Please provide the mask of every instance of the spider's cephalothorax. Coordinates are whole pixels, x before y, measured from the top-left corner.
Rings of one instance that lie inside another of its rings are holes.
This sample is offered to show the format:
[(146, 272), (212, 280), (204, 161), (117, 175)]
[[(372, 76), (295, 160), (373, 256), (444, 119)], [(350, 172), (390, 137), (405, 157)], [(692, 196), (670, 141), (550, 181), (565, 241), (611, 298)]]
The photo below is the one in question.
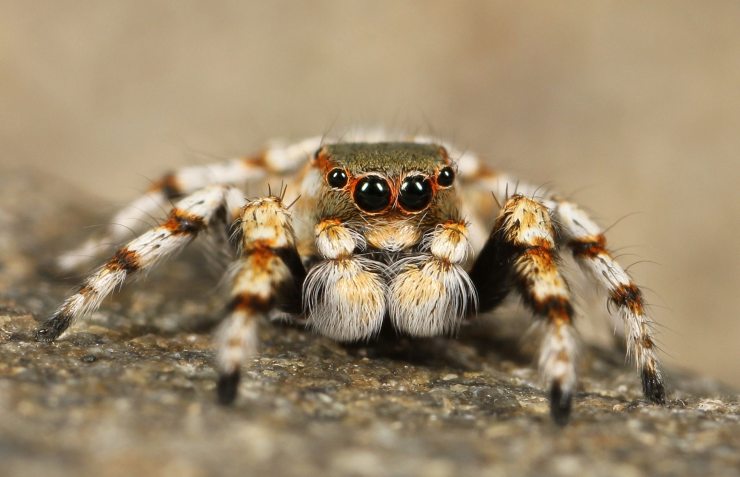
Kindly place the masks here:
[[(569, 250), (580, 266), (609, 293), (610, 310), (623, 318), (628, 354), (636, 361), (646, 397), (654, 402), (665, 403), (665, 392), (641, 292), (607, 250), (603, 232), (578, 206), (486, 168), (472, 153), (462, 153), (447, 144), (421, 137), (394, 138), (361, 136), (355, 141), (335, 142), (315, 137), (295, 144), (272, 147), (257, 156), (179, 170), (163, 177), (147, 194), (116, 215), (113, 222), (122, 225), (60, 257), (61, 268), (75, 268), (109, 242), (122, 239), (122, 231), (138, 227), (141, 219), (174, 199), (176, 204), (163, 223), (123, 246), (82, 284), (37, 331), (37, 340), (52, 341), (61, 335), (75, 318), (90, 313), (129, 276), (145, 270), (184, 247), (201, 232), (236, 229), (237, 249), (228, 312), (218, 332), (219, 399), (226, 404), (235, 400), (242, 361), (258, 352), (256, 327), (262, 317), (286, 316), (340, 342), (362, 340), (375, 336), (387, 319), (397, 331), (414, 336), (449, 335), (478, 312), (493, 310), (513, 290), (545, 327), (538, 365), (549, 389), (552, 415), (558, 423), (567, 421), (576, 384), (576, 344), (570, 290), (558, 267), (558, 251)], [(282, 193), (248, 201), (240, 186), (274, 177), (289, 183)]]

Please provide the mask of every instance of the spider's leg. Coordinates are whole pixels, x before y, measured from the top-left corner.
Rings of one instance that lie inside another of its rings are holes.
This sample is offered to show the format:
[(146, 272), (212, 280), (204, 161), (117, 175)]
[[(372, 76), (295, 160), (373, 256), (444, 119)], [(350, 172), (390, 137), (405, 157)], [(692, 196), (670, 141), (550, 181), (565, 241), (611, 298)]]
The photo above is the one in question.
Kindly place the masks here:
[(567, 422), (576, 385), (577, 338), (572, 324), (573, 316), (569, 288), (558, 270), (555, 231), (548, 210), (542, 203), (520, 195), (514, 195), (504, 205), (490, 237), (479, 256), (470, 273), (480, 297), (481, 311), (489, 310), (501, 302), (511, 288), (516, 289), (529, 309), (545, 322), (545, 334), (540, 350), (539, 363), (540, 373), (549, 385), (551, 414), (557, 423)]
[(121, 286), (130, 275), (153, 268), (157, 263), (185, 247), (199, 232), (203, 231), (224, 208), (230, 213), (239, 208), (240, 191), (222, 186), (212, 186), (194, 193), (180, 200), (171, 211), (166, 221), (131, 241), (117, 251), (114, 256), (87, 278), (77, 292), (65, 300), (52, 316), (40, 326), (36, 333), (36, 339), (40, 341), (53, 341), (63, 333), (74, 320), (90, 313), (97, 309), (104, 298)]
[(513, 195), (521, 195), (539, 200), (548, 196), (546, 188), (521, 180), (515, 176), (490, 167), (474, 152), (460, 150), (448, 143), (442, 142), (455, 166), (458, 180), (460, 184), (458, 191), (462, 199), (460, 211), (461, 215), (470, 219), (468, 226), (470, 240), (476, 250), (481, 249), (488, 239), (490, 232), (489, 225), (495, 221), (499, 214), (501, 206)]
[(210, 185), (240, 185), (263, 179), (269, 175), (282, 175), (294, 171), (308, 159), (320, 145), (321, 138), (314, 137), (295, 143), (286, 145), (276, 144), (269, 147), (256, 156), (237, 158), (211, 164), (184, 167), (165, 175), (155, 182), (150, 190), (117, 212), (101, 235), (89, 239), (80, 246), (64, 253), (57, 260), (57, 265), (62, 270), (72, 270), (84, 265), (100, 253), (105, 252), (110, 245), (121, 242), (132, 231), (138, 232), (155, 216), (159, 216), (162, 210), (168, 209), (171, 202)]
[(496, 170), (487, 165), (481, 158), (471, 151), (462, 151), (447, 143), (441, 143), (447, 150), (450, 158), (454, 161), (459, 179), (464, 186), (464, 190), (475, 190), (484, 192), (489, 197), (492, 192), (498, 202), (504, 203), (509, 197), (517, 194), (532, 198), (541, 198), (547, 196), (547, 189), (521, 180), (510, 174)]
[(386, 299), (385, 268), (381, 263), (356, 253), (366, 247), (364, 238), (357, 232), (348, 227), (342, 220), (334, 218), (326, 218), (319, 221), (314, 228), (316, 249), (322, 260), (310, 269), (304, 285), (303, 301), (307, 316), (307, 325), (324, 335), (339, 341), (354, 341), (371, 338), (380, 331), (386, 312)]
[(477, 308), (477, 296), (472, 282), (462, 266), (466, 259), (470, 248), (467, 225), (464, 221), (450, 220), (441, 224), (425, 236), (422, 242), (421, 254), (401, 260), (394, 265), (391, 273), (394, 277), (389, 290), (389, 310), (391, 319), (396, 329), (414, 336), (435, 336), (455, 332), (466, 315)]
[(624, 326), (628, 357), (633, 358), (641, 375), (644, 397), (655, 403), (665, 404), (665, 392), (662, 374), (656, 353), (655, 344), (651, 334), (651, 323), (645, 312), (645, 305), (641, 290), (634, 283), (626, 272), (616, 261), (606, 248), (606, 239), (601, 228), (578, 205), (565, 201), (555, 201), (551, 208), (555, 211), (555, 215), (562, 234), (578, 263), (592, 278), (605, 288), (609, 295), (609, 301), (620, 313)]
[(296, 314), (301, 312), (300, 292), (306, 273), (298, 253), (289, 213), (280, 198), (272, 196), (249, 202), (244, 209), (241, 219), (241, 253), (233, 277), (228, 315), (217, 332), (217, 363), (219, 378), (217, 389), (219, 402), (229, 405), (236, 397), (240, 373), (240, 366), (245, 359), (256, 354), (258, 347), (257, 327), (259, 319), (275, 310)]

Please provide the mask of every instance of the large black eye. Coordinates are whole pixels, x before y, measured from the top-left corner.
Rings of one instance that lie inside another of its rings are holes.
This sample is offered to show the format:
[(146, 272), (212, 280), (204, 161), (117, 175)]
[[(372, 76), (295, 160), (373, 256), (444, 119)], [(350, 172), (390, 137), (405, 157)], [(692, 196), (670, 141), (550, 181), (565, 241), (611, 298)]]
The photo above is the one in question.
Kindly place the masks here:
[(454, 170), (450, 167), (444, 167), (439, 171), (437, 179), (437, 183), (442, 187), (448, 187), (452, 185), (454, 181), (455, 175)]
[(327, 181), (330, 186), (334, 188), (342, 188), (348, 183), (348, 178), (346, 172), (342, 169), (337, 168), (331, 170), (327, 176)]
[(405, 178), (400, 187), (399, 203), (406, 211), (419, 211), (425, 208), (431, 201), (433, 194), (432, 185), (429, 179), (421, 175), (414, 175)]
[(354, 190), (354, 200), (358, 207), (367, 212), (378, 212), (384, 209), (389, 205), (391, 197), (391, 191), (388, 182), (383, 178), (378, 176), (370, 175), (359, 180)]

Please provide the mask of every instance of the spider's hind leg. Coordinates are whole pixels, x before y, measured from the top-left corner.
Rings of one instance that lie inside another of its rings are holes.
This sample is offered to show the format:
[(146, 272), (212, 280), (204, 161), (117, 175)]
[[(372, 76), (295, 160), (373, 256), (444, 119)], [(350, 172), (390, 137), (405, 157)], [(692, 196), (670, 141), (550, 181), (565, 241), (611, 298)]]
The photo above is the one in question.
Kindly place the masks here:
[(545, 335), (540, 347), (539, 368), (550, 389), (551, 415), (556, 422), (564, 424), (568, 419), (576, 386), (576, 363), (578, 343), (573, 325), (573, 311), (568, 286), (558, 270), (555, 231), (547, 208), (539, 202), (520, 195), (513, 195), (504, 205), (490, 237), (469, 274), (479, 294), (480, 311), (491, 310), (501, 302), (512, 288), (516, 289), (529, 309), (544, 322)]
[(169, 207), (171, 202), (182, 198), (196, 191), (211, 185), (227, 185), (238, 186), (263, 179), (269, 175), (284, 175), (294, 171), (304, 163), (322, 142), (320, 137), (312, 137), (299, 142), (287, 144), (274, 144), (257, 155), (233, 158), (220, 162), (202, 165), (187, 166), (166, 174), (156, 181), (147, 192), (124, 207), (113, 216), (109, 224), (101, 234), (90, 238), (79, 246), (62, 254), (57, 260), (57, 267), (64, 271), (77, 269), (107, 250), (110, 245), (118, 243), (125, 239), (131, 231), (138, 233), (143, 227)]
[(38, 328), (36, 335), (37, 341), (52, 341), (59, 337), (75, 319), (90, 314), (99, 307), (103, 299), (121, 286), (130, 276), (152, 269), (156, 264), (181, 250), (195, 238), (198, 234), (206, 229), (220, 216), (218, 211), (225, 211), (233, 216), (234, 210), (239, 210), (244, 201), (241, 194), (237, 189), (218, 186), (203, 189), (184, 198), (176, 204), (165, 221), (131, 241), (117, 251), (108, 261), (89, 276), (75, 294), (66, 299), (53, 315)]
[(628, 358), (634, 359), (641, 376), (643, 392), (647, 399), (658, 404), (665, 404), (666, 398), (662, 374), (657, 356), (655, 343), (652, 336), (651, 323), (645, 311), (645, 305), (641, 290), (634, 283), (627, 273), (617, 262), (607, 249), (605, 236), (602, 229), (580, 208), (574, 204), (566, 201), (556, 201), (553, 206), (562, 234), (579, 265), (609, 293), (610, 312), (618, 312), (624, 324), (627, 353)]
[(240, 376), (240, 367), (245, 359), (256, 354), (258, 349), (257, 325), (260, 318), (269, 316), (273, 312), (296, 314), (301, 312), (301, 289), (306, 273), (297, 251), (289, 213), (279, 197), (270, 196), (250, 202), (244, 209), (240, 223), (241, 255), (234, 271), (228, 315), (217, 332), (217, 365), (219, 376), (217, 390), (219, 402), (229, 405), (236, 398)]

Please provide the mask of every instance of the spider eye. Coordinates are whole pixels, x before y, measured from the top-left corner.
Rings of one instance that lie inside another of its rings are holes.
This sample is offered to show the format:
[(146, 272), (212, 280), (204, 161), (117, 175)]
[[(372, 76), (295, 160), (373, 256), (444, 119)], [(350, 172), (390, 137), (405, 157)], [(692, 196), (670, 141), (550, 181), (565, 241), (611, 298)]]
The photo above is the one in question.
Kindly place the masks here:
[(405, 178), (400, 187), (399, 203), (406, 211), (419, 211), (427, 207), (432, 200), (433, 192), (431, 181), (427, 177), (420, 175), (414, 175)]
[(335, 168), (330, 171), (327, 176), (327, 181), (330, 186), (334, 188), (343, 188), (347, 184), (348, 180), (347, 174), (344, 170), (339, 168)]
[(384, 178), (374, 175), (370, 175), (359, 180), (354, 190), (353, 198), (359, 208), (367, 212), (378, 212), (384, 209), (389, 205), (391, 197), (391, 192), (389, 184)]
[(438, 174), (437, 181), (438, 185), (442, 187), (448, 187), (452, 185), (455, 178), (455, 174), (452, 168), (448, 166), (441, 169)]

